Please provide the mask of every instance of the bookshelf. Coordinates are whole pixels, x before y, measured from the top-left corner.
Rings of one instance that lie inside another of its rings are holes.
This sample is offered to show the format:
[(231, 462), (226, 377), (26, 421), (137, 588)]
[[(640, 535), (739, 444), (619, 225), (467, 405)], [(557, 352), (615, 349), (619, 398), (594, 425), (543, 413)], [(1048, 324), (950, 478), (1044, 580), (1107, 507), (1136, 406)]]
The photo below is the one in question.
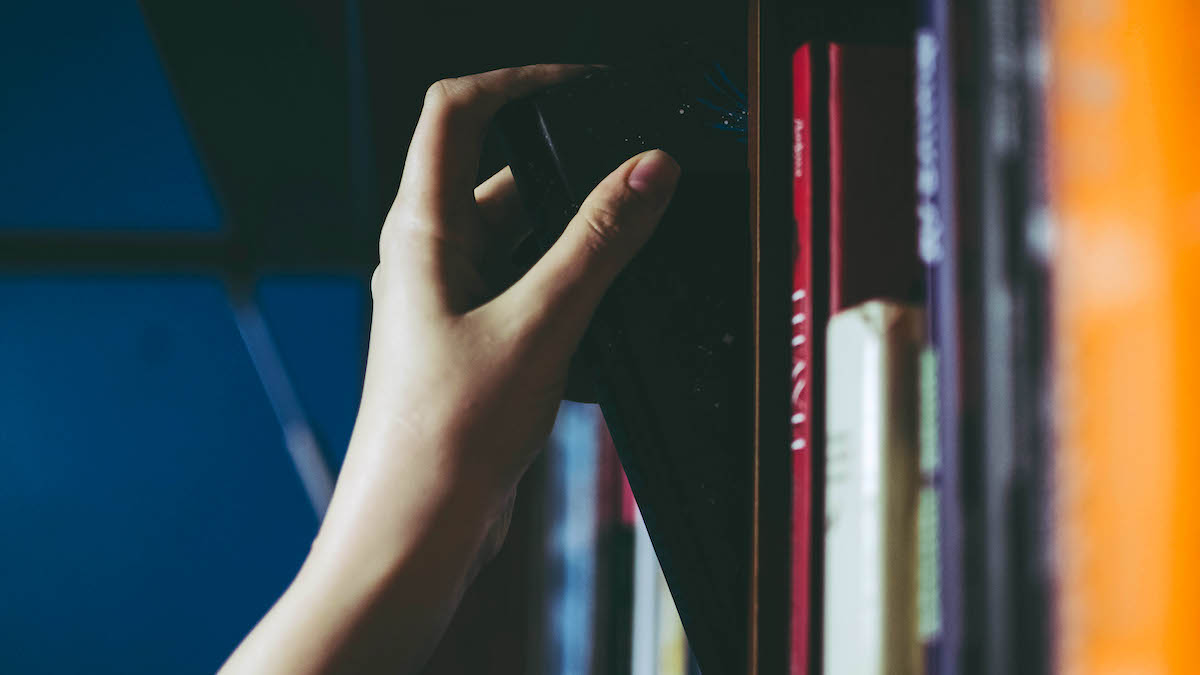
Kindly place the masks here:
[[(1198, 190), (1197, 174), (1178, 154), (1194, 145), (1196, 109), (1195, 63), (1183, 35), (1200, 17), (1184, 3), (1084, 2), (759, 2), (750, 3), (750, 171), (755, 273), (754, 525), (748, 671), (831, 672), (829, 604), (830, 537), (840, 515), (824, 500), (833, 494), (839, 439), (820, 436), (835, 398), (814, 400), (810, 483), (786, 479), (779, 449), (787, 447), (788, 349), (796, 309), (785, 296), (793, 252), (809, 244), (812, 255), (853, 256), (836, 242), (850, 215), (838, 212), (839, 181), (838, 115), (845, 115), (846, 89), (820, 53), (824, 45), (901, 47), (915, 67), (913, 99), (877, 108), (880, 116), (914, 105), (917, 252), (927, 267), (923, 299), (932, 369), (921, 403), (937, 457), (925, 487), (936, 497), (936, 621), (916, 618), (926, 673), (1090, 673), (1134, 669), (1186, 673), (1196, 669), (1196, 609), (1194, 514), (1184, 485), (1195, 478), (1193, 416), (1179, 413), (1196, 401), (1190, 331), (1194, 324), (1195, 239), (1181, 235), (1199, 222), (1181, 201)], [(792, 499), (791, 534), (797, 533), (797, 490), (808, 484), (811, 512), (809, 548), (807, 608), (796, 609), (797, 549), (791, 548), (791, 617), (778, 595), (780, 544), (790, 526), (780, 520), (781, 505)], [(801, 120), (798, 67), (786, 70), (791, 49), (815, 44), (804, 96), (813, 102), (810, 176), (791, 185), (783, 181), (799, 143), (788, 123)], [(811, 190), (812, 240), (788, 239), (791, 208), (802, 185)], [(829, 370), (814, 381), (837, 382), (835, 346), (818, 340), (800, 350)], [(808, 636), (804, 665), (796, 666), (797, 636)], [(836, 289), (826, 317), (837, 322)]]

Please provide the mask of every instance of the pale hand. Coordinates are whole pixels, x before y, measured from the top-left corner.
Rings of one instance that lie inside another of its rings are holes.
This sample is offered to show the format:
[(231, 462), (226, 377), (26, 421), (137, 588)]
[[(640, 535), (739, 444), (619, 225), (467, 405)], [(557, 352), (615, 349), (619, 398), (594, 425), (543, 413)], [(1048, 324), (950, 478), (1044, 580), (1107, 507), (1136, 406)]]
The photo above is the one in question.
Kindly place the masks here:
[(585, 72), (585, 67), (544, 65), (501, 70), (437, 83), (430, 88), (410, 148), (398, 194), (382, 229), (379, 266), (371, 283), (374, 305), (367, 369), (359, 415), (330, 507), (307, 562), (291, 587), (224, 666), (226, 673), (413, 672), (427, 659), (475, 572), (502, 543), (517, 482), (545, 443), (565, 388), (570, 362), (594, 310), (612, 280), (650, 236), (674, 192), (680, 167), (662, 151), (647, 151), (624, 162), (593, 191), (552, 249), (509, 288), (497, 290), (487, 282), (492, 255), (506, 255), (527, 230), (511, 173), (506, 169), (476, 188), (474, 183), (484, 136), (492, 117), (507, 102)]

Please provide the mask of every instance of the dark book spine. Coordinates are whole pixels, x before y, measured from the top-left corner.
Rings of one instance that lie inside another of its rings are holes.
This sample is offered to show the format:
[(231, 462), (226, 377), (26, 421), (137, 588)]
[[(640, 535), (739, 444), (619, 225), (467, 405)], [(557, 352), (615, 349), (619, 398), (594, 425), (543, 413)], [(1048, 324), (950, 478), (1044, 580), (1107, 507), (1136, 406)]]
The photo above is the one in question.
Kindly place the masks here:
[(924, 275), (917, 253), (913, 155), (912, 52), (902, 47), (834, 43), (829, 48), (830, 267), (830, 314), (877, 298), (916, 303), (923, 299)]
[(1044, 182), (1042, 129), (1044, 52), (1040, 42), (1041, 2), (988, 0), (981, 30), (986, 31), (987, 63), (984, 128), (992, 130), (984, 139), (984, 184), (979, 221), (982, 227), (985, 349), (982, 367), (985, 378), (985, 480), (987, 612), (988, 622), (984, 638), (987, 675), (1017, 672), (1033, 675), (1050, 672), (1051, 595), (1049, 535), (1049, 426), (1051, 390), (1048, 381), (1049, 273), (1050, 241)]
[(1049, 324), (1048, 284), (1048, 243), (1040, 156), (1041, 64), (1037, 39), (1038, 2), (988, 0), (955, 5), (959, 64), (966, 68), (957, 82), (960, 88), (958, 125), (960, 290), (962, 360), (960, 366), (962, 435), (959, 474), (963, 507), (963, 590), (960, 671), (989, 675), (1049, 672), (1051, 617), (1047, 527), (1049, 452), (1046, 330)]
[[(1056, 590), (1052, 492), (1054, 484), (1054, 425), (1056, 384), (1050, 380), (1055, 361), (1052, 328), (1054, 324), (1052, 228), (1048, 195), (1045, 121), (1048, 59), (1026, 58), (1020, 84), (1021, 146), (1016, 153), (1024, 162), (1020, 186), (1024, 193), (1019, 239), (1023, 241), (1016, 309), (1018, 338), (1016, 359), (1022, 366), (1015, 389), (1016, 411), (1015, 426), (1017, 500), (1015, 531), (1020, 534), (1013, 547), (1017, 568), (1012, 644), (1019, 647), (1012, 670), (1037, 675), (1052, 672), (1054, 655), (1054, 623)], [(1044, 4), (1031, 0), (1018, 2), (1017, 27), (1020, 37), (1020, 54), (1046, 54)]]

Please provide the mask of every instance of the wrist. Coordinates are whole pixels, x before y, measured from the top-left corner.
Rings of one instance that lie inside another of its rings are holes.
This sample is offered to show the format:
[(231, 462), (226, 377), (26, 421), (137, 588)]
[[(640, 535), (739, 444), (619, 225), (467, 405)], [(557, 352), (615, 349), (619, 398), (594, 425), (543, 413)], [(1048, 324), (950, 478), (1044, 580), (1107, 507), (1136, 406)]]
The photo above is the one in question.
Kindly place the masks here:
[(375, 576), (389, 576), (416, 556), (432, 553), (456, 558), (471, 555), (482, 546), (492, 523), (501, 513), (488, 491), (462, 475), (463, 471), (450, 459), (458, 455), (445, 449), (446, 435), (439, 436), (440, 446), (429, 437), (418, 439), (412, 434), (383, 429), (359, 418), (332, 499), (309, 556), (323, 568), (352, 564)]
[[(513, 455), (533, 455), (508, 451), (512, 443), (505, 433), (494, 433), (505, 426), (502, 421), (464, 425), (464, 420), (470, 418), (465, 404), (458, 404), (456, 414), (426, 415), (417, 420), (369, 405), (365, 396), (338, 482), (338, 493), (350, 492), (349, 488), (362, 495), (368, 494), (368, 486), (378, 486), (380, 495), (369, 498), (382, 503), (394, 502), (399, 495), (404, 501), (419, 498), (422, 503), (414, 506), (439, 512), (452, 510), (457, 516), (488, 524), (502, 513), (514, 488), (527, 464), (504, 460)], [(480, 426), (492, 433), (480, 433)], [(429, 406), (436, 409), (451, 406)]]

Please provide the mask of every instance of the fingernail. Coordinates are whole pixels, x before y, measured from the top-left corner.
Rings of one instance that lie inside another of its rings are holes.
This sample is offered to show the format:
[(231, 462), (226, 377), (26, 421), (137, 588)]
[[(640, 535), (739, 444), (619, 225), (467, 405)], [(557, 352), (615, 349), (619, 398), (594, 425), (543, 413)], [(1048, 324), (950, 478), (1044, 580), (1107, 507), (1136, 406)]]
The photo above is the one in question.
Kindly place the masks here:
[(632, 189), (649, 197), (660, 203), (664, 203), (669, 200), (673, 193), (681, 172), (679, 164), (668, 154), (660, 150), (652, 150), (644, 155), (628, 175), (627, 182)]

